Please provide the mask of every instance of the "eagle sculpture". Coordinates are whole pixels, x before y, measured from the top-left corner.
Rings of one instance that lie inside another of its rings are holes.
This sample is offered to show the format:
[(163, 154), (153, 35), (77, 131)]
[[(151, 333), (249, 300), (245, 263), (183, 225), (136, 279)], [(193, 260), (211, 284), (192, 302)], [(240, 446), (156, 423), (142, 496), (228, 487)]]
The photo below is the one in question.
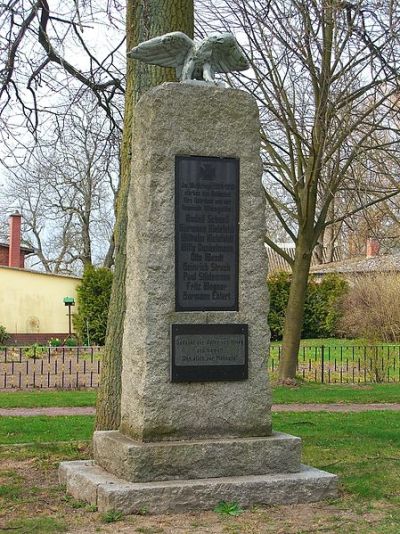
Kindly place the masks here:
[(155, 37), (136, 46), (128, 53), (128, 57), (140, 60), (146, 63), (166, 67), (175, 67), (177, 76), (180, 81), (197, 80), (203, 80), (207, 82), (214, 82), (214, 73), (224, 73), (249, 69), (249, 64), (242, 50), (233, 34), (229, 33), (214, 33), (209, 35), (200, 42), (195, 42), (182, 32), (172, 32), (159, 37)]

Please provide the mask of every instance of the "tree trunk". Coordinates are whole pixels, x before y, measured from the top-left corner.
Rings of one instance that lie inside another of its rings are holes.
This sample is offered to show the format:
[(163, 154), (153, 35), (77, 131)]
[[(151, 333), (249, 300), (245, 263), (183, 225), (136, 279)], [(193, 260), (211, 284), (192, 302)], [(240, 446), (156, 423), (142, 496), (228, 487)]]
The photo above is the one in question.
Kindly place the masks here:
[[(147, 65), (130, 59), (127, 66), (127, 83), (125, 100), (124, 128), (121, 152), (121, 180), (117, 203), (117, 213), (115, 231), (115, 270), (109, 311), (105, 352), (103, 359), (101, 382), (98, 394), (96, 418), (96, 428), (103, 430), (118, 429), (120, 422), (120, 408), (122, 357), (122, 343), (126, 301), (125, 296), (126, 256), (127, 202), (130, 179), (132, 131), (135, 106), (141, 95), (150, 88), (166, 81), (174, 81), (175, 70)], [(127, 0), (127, 51), (138, 43), (152, 37), (173, 31), (182, 31), (193, 38), (193, 0)]]
[(282, 382), (295, 379), (297, 365), (298, 355), (304, 316), (304, 307), (307, 289), (307, 285), (312, 253), (312, 237), (309, 236), (310, 232), (305, 233), (299, 236), (292, 273), (292, 277), (286, 314), (285, 321), (282, 345), (282, 351), (279, 369), (279, 378)]
[(114, 252), (115, 250), (114, 235), (112, 235), (106, 255), (103, 262), (103, 267), (110, 269), (111, 269), (114, 264)]
[[(334, 261), (335, 251), (335, 247), (337, 235), (337, 229), (336, 224), (331, 224), (325, 228), (324, 233), (325, 263), (329, 263)], [(334, 220), (335, 216), (335, 198), (333, 198), (331, 203), (328, 208), (327, 215), (328, 220)]]

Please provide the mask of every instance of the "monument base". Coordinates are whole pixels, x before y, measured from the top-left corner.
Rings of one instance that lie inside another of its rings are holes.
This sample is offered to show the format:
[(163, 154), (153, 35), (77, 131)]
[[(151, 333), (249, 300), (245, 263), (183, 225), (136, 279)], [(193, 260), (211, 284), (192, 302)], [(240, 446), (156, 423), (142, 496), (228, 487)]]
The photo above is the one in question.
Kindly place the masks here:
[(278, 431), (267, 437), (233, 438), (206, 440), (193, 440), (150, 442), (145, 443), (134, 440), (117, 431), (96, 431), (93, 437), (93, 454), (95, 462), (109, 473), (129, 482), (139, 483), (166, 480), (178, 480), (219, 478), (240, 476), (298, 472), (300, 468), (301, 456), (301, 439)]
[(140, 483), (127, 482), (110, 474), (91, 461), (61, 462), (59, 472), (60, 482), (66, 484), (67, 492), (77, 499), (88, 501), (102, 512), (116, 510), (126, 514), (131, 514), (145, 511), (153, 514), (185, 512), (214, 509), (220, 501), (234, 501), (245, 507), (257, 504), (264, 505), (316, 502), (324, 499), (337, 497), (337, 476), (311, 467), (302, 465), (299, 472), (293, 473), (183, 480), (175, 480)]

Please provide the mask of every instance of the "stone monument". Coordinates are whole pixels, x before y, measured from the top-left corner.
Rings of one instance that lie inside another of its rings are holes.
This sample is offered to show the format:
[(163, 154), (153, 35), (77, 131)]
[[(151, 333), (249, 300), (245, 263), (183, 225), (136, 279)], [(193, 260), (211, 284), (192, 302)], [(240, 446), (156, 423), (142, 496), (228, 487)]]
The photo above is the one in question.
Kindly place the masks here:
[(66, 462), (60, 465), (60, 478), (74, 497), (87, 500), (103, 511), (112, 509), (131, 514), (145, 508), (151, 513), (213, 509), (221, 500), (236, 501), (241, 505), (309, 502), (336, 496), (336, 476), (300, 464), (301, 439), (271, 430), (271, 396), (266, 373), (266, 358), (268, 347), (266, 265), (263, 240), (265, 219), (262, 189), (258, 109), (254, 99), (245, 92), (202, 82), (162, 84), (146, 93), (137, 105), (133, 146), (133, 166), (128, 211), (127, 273), (126, 281), (127, 303), (123, 344), (121, 423), (119, 431), (95, 431), (93, 441), (94, 461)]

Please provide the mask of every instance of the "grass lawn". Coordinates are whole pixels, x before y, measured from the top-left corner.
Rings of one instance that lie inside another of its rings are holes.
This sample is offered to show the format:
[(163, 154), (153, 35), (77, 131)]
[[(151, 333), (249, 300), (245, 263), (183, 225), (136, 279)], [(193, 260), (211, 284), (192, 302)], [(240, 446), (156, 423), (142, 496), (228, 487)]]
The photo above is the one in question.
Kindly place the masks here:
[(273, 402), (278, 403), (361, 403), (400, 403), (400, 383), (392, 384), (345, 385), (326, 385), (310, 383), (304, 383), (298, 386), (290, 387), (275, 386), (273, 389)]
[[(294, 387), (274, 386), (273, 391), (273, 403), (280, 403), (400, 403), (400, 384), (336, 385), (326, 385), (311, 383), (304, 383)], [(42, 390), (38, 391), (17, 391), (0, 393), (0, 408), (25, 408), (48, 407), (79, 407), (94, 406), (96, 399), (96, 391), (92, 390), (69, 391)]]
[[(311, 383), (304, 383), (295, 387), (287, 387), (277, 386), (273, 388), (273, 403), (393, 403), (400, 402), (400, 384), (381, 384), (355, 385), (326, 385)], [(79, 407), (94, 406), (96, 399), (96, 390), (67, 391), (53, 390), (35, 390), (33, 391), (0, 392), (0, 408), (25, 408), (48, 407)]]
[[(353, 340), (330, 338), (328, 339), (308, 339), (302, 340), (299, 348), (297, 373), (298, 377), (308, 381), (319, 383), (322, 381), (322, 371), (325, 383), (383, 383), (400, 382), (400, 344), (379, 343), (375, 344), (362, 339)], [(268, 365), (271, 377), (276, 380), (279, 365), (281, 346), (281, 342), (273, 342), (270, 347)]]
[(9, 392), (0, 391), (0, 408), (13, 408), (54, 407), (79, 407), (94, 406), (96, 401), (96, 390), (34, 390), (30, 391), (24, 390), (17, 390)]
[(361, 413), (277, 413), (273, 415), (274, 429), (303, 437), (303, 462), (339, 474), (344, 490), (348, 493), (365, 498), (397, 500), (400, 505), (400, 489), (398, 483), (400, 476), (400, 418), (397, 412), (365, 412)]
[[(301, 348), (302, 346), (310, 347), (319, 347), (323, 345), (326, 347), (335, 347), (342, 346), (346, 347), (371, 345), (371, 342), (365, 339), (361, 338), (350, 339), (344, 338), (314, 338), (310, 339), (302, 339), (300, 343)], [(379, 342), (378, 345), (381, 346), (400, 346), (400, 343), (391, 343)], [(272, 341), (270, 346), (278, 346), (283, 343), (280, 341)]]
[[(119, 519), (115, 514), (106, 516), (84, 503), (67, 496), (57, 481), (57, 464), (62, 459), (85, 459), (90, 457), (89, 445), (82, 442), (39, 444), (25, 447), (8, 445), (0, 446), (0, 529), (5, 528), (17, 533), (68, 532), (90, 533), (99, 532), (187, 534), (194, 533), (224, 534), (305, 533), (315, 532), (344, 533), (398, 534), (400, 518), (400, 492), (398, 482), (400, 475), (400, 419), (395, 412), (367, 412), (347, 414), (317, 413), (286, 413), (274, 414), (274, 429), (303, 437), (303, 462), (339, 474), (341, 482), (341, 494), (338, 500), (313, 504), (267, 507), (256, 506), (235, 517), (209, 512), (156, 516), (130, 516), (120, 519), (116, 525), (106, 521)], [(80, 439), (89, 439), (92, 431), (93, 419), (89, 417), (55, 417), (47, 419), (36, 418), (35, 431), (36, 441), (49, 441), (49, 429), (53, 440), (67, 440), (74, 436)], [(32, 427), (27, 418), (5, 418), (0, 419), (0, 428), (3, 444), (7, 433), (9, 441), (32, 441)], [(18, 425), (18, 434), (8, 433)]]
[(31, 443), (69, 441), (79, 441), (91, 439), (94, 425), (94, 417), (88, 416), (59, 416), (55, 417), (41, 416), (28, 417), (0, 417), (0, 444)]
[[(359, 338), (355, 339), (323, 338), (325, 339), (305, 339), (301, 340), (299, 350), (299, 362), (311, 360), (318, 363), (321, 359), (321, 347), (324, 346), (324, 355), (326, 361), (333, 361), (336, 359), (337, 363), (365, 358), (368, 360), (374, 357), (382, 358), (391, 360), (400, 358), (400, 343), (389, 343), (379, 342), (374, 344), (367, 340)], [(270, 353), (271, 357), (277, 358), (279, 352), (279, 348), (283, 343), (280, 341), (273, 341), (270, 346)]]

